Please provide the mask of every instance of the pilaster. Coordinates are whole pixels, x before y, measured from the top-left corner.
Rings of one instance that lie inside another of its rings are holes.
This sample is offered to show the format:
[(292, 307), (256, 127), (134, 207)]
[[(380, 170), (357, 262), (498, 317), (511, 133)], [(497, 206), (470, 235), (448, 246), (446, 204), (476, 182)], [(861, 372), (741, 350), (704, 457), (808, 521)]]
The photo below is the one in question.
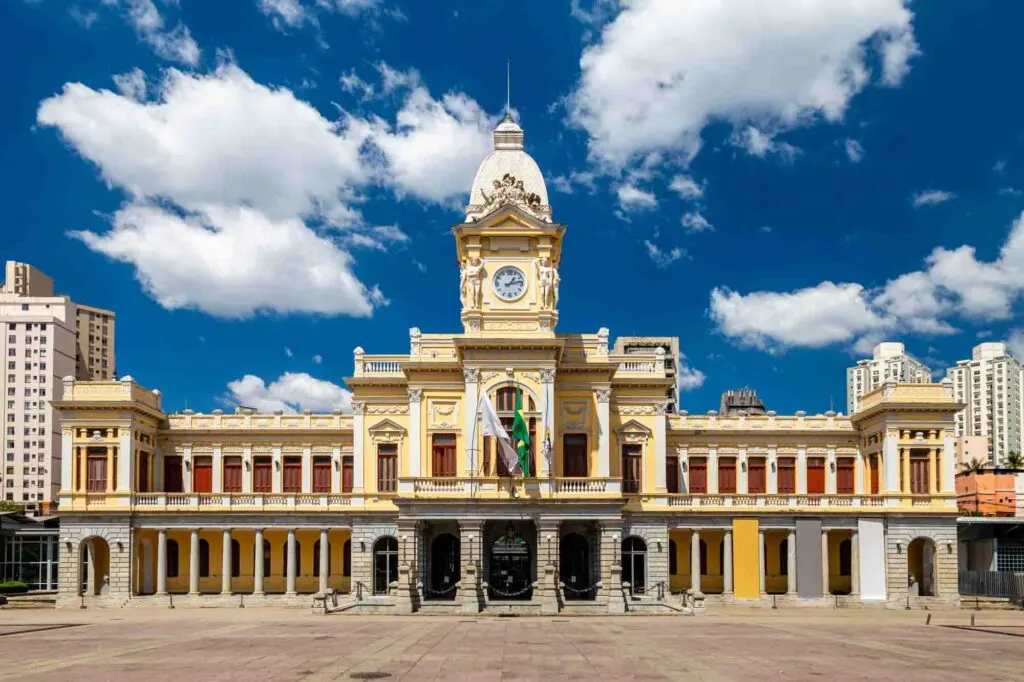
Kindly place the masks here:
[(366, 456), (364, 444), (365, 418), (366, 403), (361, 401), (352, 401), (353, 417), (353, 492), (361, 496), (364, 491), (364, 461)]
[(548, 457), (540, 456), (540, 477), (550, 477), (554, 472), (555, 468), (553, 460), (555, 449), (553, 439), (556, 432), (556, 424), (554, 414), (554, 387), (556, 372), (555, 368), (542, 368), (540, 372), (541, 380), (543, 411), (542, 422), (542, 429), (539, 435), (541, 439), (541, 446), (538, 451), (543, 454), (548, 445)]
[(597, 477), (610, 477), (610, 409), (611, 387), (598, 387), (596, 391), (598, 408), (598, 458)]
[(666, 436), (667, 426), (667, 405), (663, 402), (655, 404), (656, 418), (655, 416), (654, 441), (655, 476), (655, 490), (659, 493), (665, 493), (666, 487), (666, 468), (667, 446)]
[(464, 418), (463, 439), (466, 455), (464, 465), (465, 469), (464, 476), (470, 476), (475, 475), (475, 470), (480, 464), (480, 453), (479, 449), (480, 433), (476, 427), (478, 418), (479, 394), (479, 368), (463, 368), (464, 382)]
[(421, 425), (422, 389), (409, 387), (407, 391), (408, 411), (409, 409), (408, 471), (410, 477), (421, 477), (422, 446), (421, 441)]

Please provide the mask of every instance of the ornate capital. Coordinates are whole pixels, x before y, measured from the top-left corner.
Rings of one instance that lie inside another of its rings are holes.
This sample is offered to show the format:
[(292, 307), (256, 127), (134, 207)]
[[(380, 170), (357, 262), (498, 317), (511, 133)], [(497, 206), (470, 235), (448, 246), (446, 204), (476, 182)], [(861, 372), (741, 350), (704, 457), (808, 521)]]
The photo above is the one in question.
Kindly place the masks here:
[(654, 406), (655, 414), (663, 416), (667, 413), (667, 405), (664, 403), (656, 403)]
[(611, 398), (611, 388), (599, 388), (596, 390), (597, 398), (599, 403), (609, 403)]
[(353, 414), (360, 415), (366, 414), (366, 403), (363, 401), (352, 401), (352, 406)]
[(479, 380), (480, 370), (477, 368), (463, 368), (463, 373), (465, 382), (470, 383), (477, 383)]
[(541, 382), (544, 383), (550, 383), (554, 382), (556, 373), (556, 369), (547, 368), (543, 368), (540, 370)]
[(422, 388), (408, 388), (407, 393), (408, 401), (417, 403), (421, 401), (422, 397)]

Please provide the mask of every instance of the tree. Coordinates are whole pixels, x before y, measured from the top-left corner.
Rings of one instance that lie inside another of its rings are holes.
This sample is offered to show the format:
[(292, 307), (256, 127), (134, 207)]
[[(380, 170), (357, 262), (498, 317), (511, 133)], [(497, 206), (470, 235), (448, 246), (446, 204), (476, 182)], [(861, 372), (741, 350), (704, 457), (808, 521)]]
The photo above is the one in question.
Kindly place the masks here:
[(1008, 453), (1003, 462), (1004, 468), (1017, 470), (1024, 469), (1024, 455), (1018, 451), (1013, 451)]
[(22, 514), (25, 512), (25, 506), (11, 501), (2, 500), (4, 501), (0, 501), (0, 512), (12, 512)]
[(976, 473), (981, 472), (984, 468), (985, 462), (976, 457), (968, 462), (961, 463), (961, 470), (965, 473)]

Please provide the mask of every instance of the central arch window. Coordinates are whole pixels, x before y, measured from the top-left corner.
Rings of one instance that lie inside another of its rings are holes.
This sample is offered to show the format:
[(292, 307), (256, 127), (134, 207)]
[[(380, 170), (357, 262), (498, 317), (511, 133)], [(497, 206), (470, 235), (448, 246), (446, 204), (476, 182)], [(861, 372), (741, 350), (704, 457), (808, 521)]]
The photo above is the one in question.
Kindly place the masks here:
[[(515, 412), (516, 386), (507, 386), (498, 389), (495, 393), (495, 409), (507, 433), (511, 436), (513, 427)], [(499, 476), (509, 476), (510, 472), (492, 437), (484, 437), (484, 467), (486, 472), (490, 473), (492, 458), (495, 462), (495, 473)], [(530, 475), (536, 475), (535, 454), (537, 450), (536, 417), (528, 417), (527, 422), (530, 436), (529, 453), (529, 461)], [(523, 407), (525, 412), (532, 413), (536, 411), (535, 399), (523, 392)]]
[(632, 536), (622, 541), (622, 581), (630, 583), (630, 589), (633, 594), (645, 594), (646, 588), (647, 551), (646, 543), (638, 537)]
[(398, 542), (394, 537), (386, 536), (377, 540), (373, 548), (374, 575), (373, 588), (374, 594), (387, 594), (391, 583), (398, 580)]

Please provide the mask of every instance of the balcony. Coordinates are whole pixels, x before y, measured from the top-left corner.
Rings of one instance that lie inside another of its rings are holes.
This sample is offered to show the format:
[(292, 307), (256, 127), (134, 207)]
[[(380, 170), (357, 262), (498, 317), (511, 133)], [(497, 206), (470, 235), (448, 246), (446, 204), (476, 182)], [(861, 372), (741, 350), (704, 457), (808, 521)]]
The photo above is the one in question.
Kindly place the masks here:
[(309, 493), (296, 494), (211, 493), (134, 493), (132, 497), (132, 507), (139, 512), (217, 511), (329, 511), (342, 510), (352, 506), (351, 496), (347, 494), (331, 494)]
[[(493, 477), (410, 477), (399, 479), (398, 488), (401, 497), (443, 498), (469, 496), (475, 498), (498, 499), (510, 499), (514, 497), (569, 499), (600, 497), (617, 497), (621, 495), (621, 480), (617, 478), (517, 478), (513, 479)], [(516, 492), (512, 493), (513, 486)]]
[(802, 510), (813, 509), (841, 511), (857, 509), (905, 506), (934, 508), (947, 507), (948, 495), (923, 496), (891, 495), (818, 495), (760, 494), (671, 494), (666, 497), (668, 507), (677, 508), (721, 510), (727, 508), (757, 509), (767, 511)]

